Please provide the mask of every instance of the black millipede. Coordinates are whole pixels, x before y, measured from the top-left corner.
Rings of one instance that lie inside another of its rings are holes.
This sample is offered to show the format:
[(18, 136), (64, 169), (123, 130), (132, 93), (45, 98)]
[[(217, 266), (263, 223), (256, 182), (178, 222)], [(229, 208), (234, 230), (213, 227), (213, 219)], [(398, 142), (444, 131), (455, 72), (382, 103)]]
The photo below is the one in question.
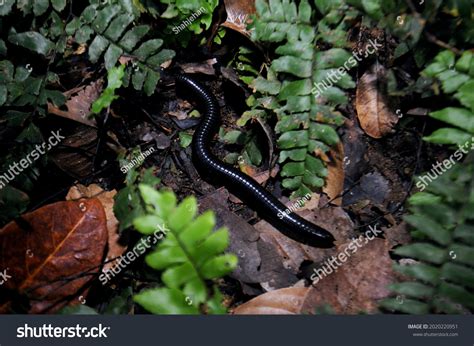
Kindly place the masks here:
[(316, 247), (332, 247), (335, 240), (331, 233), (294, 213), (286, 213), (287, 207), (263, 187), (250, 177), (231, 166), (222, 162), (210, 152), (211, 140), (218, 130), (220, 121), (220, 113), (217, 101), (213, 95), (202, 85), (191, 77), (181, 74), (176, 77), (178, 89), (183, 89), (191, 93), (203, 108), (204, 114), (193, 136), (192, 145), (192, 157), (193, 163), (201, 177), (213, 184), (217, 182), (222, 184), (245, 203), (285, 235), (299, 242)]

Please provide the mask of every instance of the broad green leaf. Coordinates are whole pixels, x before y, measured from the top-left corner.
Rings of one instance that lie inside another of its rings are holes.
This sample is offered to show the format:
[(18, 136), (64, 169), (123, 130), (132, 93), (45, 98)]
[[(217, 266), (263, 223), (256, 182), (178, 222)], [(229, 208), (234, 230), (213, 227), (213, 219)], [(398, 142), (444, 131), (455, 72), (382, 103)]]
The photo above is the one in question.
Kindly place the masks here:
[(149, 235), (159, 231), (164, 227), (164, 220), (161, 218), (155, 215), (145, 215), (138, 217), (133, 220), (133, 224), (134, 226), (140, 233)]
[(448, 245), (451, 241), (451, 237), (450, 232), (435, 221), (423, 215), (418, 215), (408, 215), (403, 218), (410, 224), (415, 227), (418, 231), (423, 233), (438, 243), (442, 245)]
[(179, 289), (161, 288), (156, 288), (143, 291), (133, 297), (134, 301), (139, 304), (148, 311), (154, 314), (198, 314), (199, 312), (195, 306), (189, 305), (184, 294)]
[(201, 270), (203, 275), (206, 279), (212, 279), (216, 278), (221, 277), (231, 272), (236, 268), (238, 260), (236, 256), (232, 254), (226, 254), (224, 255), (218, 256), (206, 262), (203, 266)]
[(190, 251), (195, 248), (210, 235), (215, 225), (215, 218), (214, 213), (210, 211), (207, 211), (200, 215), (181, 232), (179, 236), (182, 244)]
[[(448, 107), (441, 110), (430, 113), (430, 116), (436, 119), (446, 122), (450, 124), (466, 130), (474, 134), (474, 113), (471, 112), (463, 108)], [(473, 97), (474, 101), (474, 96), (470, 95)], [(474, 86), (473, 91), (474, 93)]]
[(50, 54), (54, 47), (54, 43), (39, 33), (34, 31), (27, 31), (29, 32), (17, 33), (10, 33), (8, 37), (9, 41), (14, 44), (28, 49), (42, 55), (46, 56)]
[(187, 224), (189, 224), (196, 214), (197, 212), (197, 201), (194, 196), (190, 196), (185, 198), (171, 214), (168, 219), (168, 226), (176, 232), (180, 232)]
[(457, 129), (451, 128), (442, 128), (437, 130), (427, 137), (423, 137), (424, 140), (430, 142), (440, 144), (451, 144), (464, 145), (466, 142), (470, 141), (472, 136), (468, 133)]
[(173, 265), (179, 264), (187, 261), (188, 259), (182, 249), (178, 247), (164, 247), (157, 250), (147, 255), (145, 259), (147, 264), (154, 269), (158, 270), (162, 270)]
[(428, 298), (433, 295), (434, 291), (432, 287), (420, 283), (414, 282), (404, 282), (402, 283), (397, 283), (389, 285), (389, 288), (396, 293), (405, 295), (416, 298)]
[(405, 245), (394, 250), (394, 252), (401, 256), (413, 257), (412, 258), (436, 264), (441, 264), (445, 259), (447, 254), (446, 251), (436, 246), (426, 243), (415, 243), (413, 244)]
[(417, 264), (403, 265), (395, 265), (394, 269), (401, 273), (412, 277), (418, 280), (435, 285), (438, 283), (440, 275), (440, 270), (436, 267), (422, 263)]

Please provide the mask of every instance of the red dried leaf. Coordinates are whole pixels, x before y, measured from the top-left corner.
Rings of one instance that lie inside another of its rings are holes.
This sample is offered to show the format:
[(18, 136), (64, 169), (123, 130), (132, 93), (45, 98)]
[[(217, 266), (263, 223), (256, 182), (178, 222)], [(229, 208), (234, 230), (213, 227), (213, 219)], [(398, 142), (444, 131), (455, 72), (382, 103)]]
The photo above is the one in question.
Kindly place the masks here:
[[(7, 269), (10, 277), (4, 284), (5, 288), (28, 298), (30, 305), (29, 313), (40, 313), (57, 311), (67, 303), (66, 298), (74, 297), (78, 291), (94, 278), (93, 274), (99, 272), (107, 240), (106, 214), (98, 198), (89, 200), (60, 202), (48, 205), (30, 213), (24, 214), (20, 223), (13, 221), (0, 230), (0, 268)], [(1, 301), (0, 306), (0, 312), (4, 313), (11, 310), (11, 301)]]

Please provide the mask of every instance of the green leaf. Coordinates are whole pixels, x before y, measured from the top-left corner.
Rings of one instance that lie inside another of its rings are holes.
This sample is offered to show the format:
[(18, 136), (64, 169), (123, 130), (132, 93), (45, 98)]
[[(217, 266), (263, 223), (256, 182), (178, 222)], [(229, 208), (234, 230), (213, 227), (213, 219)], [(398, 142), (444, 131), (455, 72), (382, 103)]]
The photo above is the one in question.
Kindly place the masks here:
[(410, 276), (418, 280), (435, 285), (439, 282), (440, 273), (439, 269), (433, 266), (422, 263), (417, 264), (403, 265), (395, 265), (394, 269), (401, 273), (405, 275)]
[(214, 258), (208, 261), (204, 264), (202, 268), (202, 272), (203, 276), (207, 279), (214, 279), (225, 275), (231, 272), (236, 268), (238, 260), (236, 256), (232, 254), (226, 254)]
[(173, 229), (177, 232), (181, 231), (187, 224), (189, 224), (196, 214), (197, 212), (197, 201), (195, 197), (191, 196), (183, 200), (169, 217), (168, 221), (169, 227)]
[[(441, 110), (430, 113), (430, 116), (436, 119), (446, 122), (450, 124), (466, 130), (474, 134), (474, 114), (471, 112), (463, 108), (448, 107)], [(474, 95), (473, 98), (474, 101)]]
[(49, 0), (33, 0), (33, 11), (35, 15), (35, 16), (39, 16), (45, 13), (47, 10), (49, 6)]
[(104, 60), (106, 69), (109, 70), (114, 67), (117, 62), (119, 58), (122, 54), (123, 50), (114, 44), (111, 44), (108, 48), (104, 56)]
[(51, 3), (53, 7), (56, 11), (60, 12), (65, 8), (66, 4), (66, 0), (51, 0)]
[(424, 192), (419, 192), (412, 195), (409, 199), (409, 203), (412, 205), (420, 205), (439, 204), (441, 201), (441, 197), (430, 193)]
[(446, 256), (446, 252), (438, 247), (427, 243), (413, 243), (415, 244), (406, 245), (398, 248), (394, 251), (397, 255), (411, 257), (413, 258), (436, 264), (441, 264), (445, 260)]
[(7, 89), (6, 85), (0, 85), (0, 106), (4, 104), (6, 102), (7, 98)]
[(133, 297), (134, 300), (148, 311), (155, 314), (198, 314), (198, 309), (194, 306), (187, 303), (185, 295), (178, 289), (162, 288), (156, 288), (143, 291)]
[[(462, 86), (455, 95), (455, 96), (461, 103), (462, 104), (467, 107), (471, 110), (471, 112), (474, 112), (474, 80), (471, 79)], [(472, 113), (471, 114), (472, 117)]]
[(303, 175), (305, 171), (305, 166), (304, 162), (289, 162), (284, 165), (281, 172), (280, 173), (282, 177), (289, 177), (299, 175)]
[(125, 50), (130, 51), (135, 48), (135, 47), (142, 38), (147, 34), (150, 29), (151, 28), (147, 25), (140, 25), (135, 27), (128, 31), (127, 32), (123, 37), (120, 42), (120, 44)]
[(417, 298), (427, 298), (433, 295), (434, 291), (432, 287), (419, 283), (415, 282), (404, 282), (402, 283), (397, 283), (389, 285), (389, 288), (396, 293), (397, 293)]
[(180, 145), (182, 148), (186, 148), (191, 144), (192, 140), (192, 135), (186, 133), (186, 132), (180, 131), (182, 132), (179, 132)]
[(452, 144), (463, 145), (469, 141), (470, 141), (472, 136), (468, 133), (457, 129), (451, 128), (442, 128), (437, 130), (427, 137), (423, 137), (424, 140), (430, 142), (440, 144)]
[(451, 239), (450, 232), (443, 227), (435, 221), (423, 215), (408, 215), (403, 218), (414, 227), (416, 227), (417, 231), (421, 232), (428, 236), (434, 240), (438, 243), (442, 245), (446, 245), (450, 243)]
[(28, 49), (44, 56), (46, 56), (50, 54), (54, 47), (54, 43), (39, 33), (34, 31), (27, 31), (29, 32), (17, 33), (10, 33), (8, 37), (9, 41), (14, 44)]
[(120, 65), (120, 66), (109, 69), (107, 77), (108, 83), (106, 88), (101, 95), (92, 105), (91, 109), (92, 113), (96, 114), (100, 113), (103, 109), (107, 108), (111, 105), (112, 101), (118, 97), (114, 94), (116, 89), (120, 88), (122, 84), (122, 80), (124, 75), (125, 65)]
[(100, 35), (97, 35), (92, 42), (89, 47), (88, 51), (91, 62), (96, 63), (101, 56), (107, 48), (108, 47), (110, 42), (104, 37)]
[(134, 227), (141, 233), (147, 235), (152, 234), (160, 230), (164, 225), (164, 220), (158, 216), (154, 215), (144, 215), (134, 219), (133, 222)]
[(429, 311), (429, 307), (426, 303), (411, 299), (403, 299), (403, 301), (396, 299), (385, 299), (381, 301), (380, 306), (389, 310), (396, 311), (400, 311), (405, 313), (416, 314), (427, 314)]
[(144, 60), (155, 53), (160, 49), (163, 44), (163, 40), (159, 39), (152, 39), (141, 44), (140, 47), (133, 52), (133, 55), (137, 56), (139, 59)]
[(309, 138), (308, 136), (308, 132), (306, 131), (287, 131), (280, 136), (278, 140), (278, 146), (282, 149), (288, 149), (298, 147), (304, 147), (308, 145)]

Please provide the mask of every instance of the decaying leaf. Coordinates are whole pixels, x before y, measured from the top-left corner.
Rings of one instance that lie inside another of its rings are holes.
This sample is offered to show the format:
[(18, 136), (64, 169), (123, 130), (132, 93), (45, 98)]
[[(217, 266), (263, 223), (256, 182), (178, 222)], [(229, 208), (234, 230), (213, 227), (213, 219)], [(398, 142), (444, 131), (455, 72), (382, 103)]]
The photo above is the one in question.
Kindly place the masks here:
[(250, 33), (247, 29), (247, 24), (251, 21), (250, 16), (256, 12), (255, 5), (255, 0), (224, 0), (227, 16), (227, 20), (221, 25), (223, 26), (236, 31), (249, 37), (250, 37)]
[(82, 86), (71, 90), (63, 94), (69, 99), (66, 102), (67, 111), (62, 110), (50, 103), (48, 103), (48, 113), (54, 114), (60, 116), (76, 121), (89, 126), (96, 127), (97, 125), (95, 119), (89, 117), (91, 106), (94, 101), (99, 97), (103, 87), (103, 80), (100, 79), (86, 86)]
[[(374, 239), (362, 247), (335, 271), (323, 278), (310, 287), (292, 287), (280, 289), (263, 294), (241, 305), (234, 310), (234, 314), (314, 314), (324, 307), (329, 307), (333, 313), (344, 314), (373, 313), (377, 312), (378, 301), (386, 297), (390, 294), (387, 286), (393, 282), (395, 275), (392, 269), (392, 262), (387, 252), (391, 247), (388, 241), (381, 239)], [(347, 243), (337, 247), (339, 253), (346, 248)]]
[(215, 71), (213, 65), (217, 63), (217, 59), (213, 58), (200, 63), (190, 63), (182, 64), (181, 67), (185, 73), (200, 73), (208, 75), (215, 75)]
[(380, 138), (387, 134), (392, 132), (399, 119), (390, 108), (386, 94), (386, 70), (381, 64), (373, 64), (371, 68), (362, 75), (357, 86), (356, 95), (356, 108), (359, 121), (363, 130), (370, 136), (374, 138)]
[(284, 288), (263, 294), (237, 307), (233, 312), (234, 314), (243, 315), (268, 315), (272, 314), (276, 315), (299, 314), (309, 288), (305, 287), (291, 287), (289, 288)]
[(327, 194), (330, 199), (332, 204), (341, 205), (342, 199), (341, 195), (344, 187), (344, 146), (340, 141), (337, 146), (330, 151), (330, 159), (328, 163), (327, 161), (328, 174), (325, 185), (323, 188), (323, 192)]
[[(394, 281), (394, 273), (392, 269), (392, 261), (389, 256), (390, 242), (379, 238), (375, 238), (357, 249), (355, 253), (350, 249), (351, 256), (335, 270), (330, 270), (327, 263), (325, 269), (329, 274), (316, 281), (308, 292), (301, 310), (307, 313), (315, 313), (315, 309), (325, 304), (329, 305), (336, 314), (357, 314), (362, 312), (373, 313), (377, 312), (378, 301), (389, 295), (388, 285)], [(339, 245), (337, 253), (343, 253), (349, 243)]]
[(102, 261), (107, 240), (106, 216), (100, 201), (96, 199), (89, 200), (58, 202), (43, 207), (35, 211), (25, 214), (17, 221), (12, 221), (0, 230), (0, 260), (1, 268), (5, 268), (10, 277), (2, 286), (9, 294), (3, 294), (0, 298), (0, 313), (5, 313), (14, 310), (16, 306), (16, 300), (12, 297), (21, 297), (28, 300), (27, 309), (29, 313), (55, 312), (68, 303), (68, 299), (72, 299), (95, 275), (99, 270)]
[(75, 133), (69, 135), (61, 142), (61, 146), (54, 148), (49, 154), (49, 155), (56, 165), (69, 175), (77, 179), (83, 178), (89, 175), (93, 169), (93, 161), (96, 154), (97, 142), (97, 129), (88, 126), (80, 125), (76, 129)]
[[(259, 244), (266, 246), (260, 246), (262, 258), (271, 248), (273, 255), (272, 262), (277, 262), (290, 272), (293, 278), (296, 279), (300, 273), (300, 267), (305, 262), (309, 263), (311, 262), (318, 263), (331, 256), (336, 254), (336, 248), (322, 249), (304, 245), (285, 236), (266, 221), (262, 220), (253, 226), (259, 233), (260, 237)], [(337, 206), (327, 205), (328, 199), (322, 196), (317, 204), (312, 206), (312, 210), (297, 211), (298, 214), (313, 223), (331, 232), (336, 239), (336, 243), (342, 243), (354, 235), (353, 231), (354, 225), (350, 218), (343, 209)], [(277, 285), (276, 281), (269, 280), (259, 282), (265, 290), (273, 290), (283, 287)]]
[[(70, 188), (65, 200), (78, 200), (82, 198), (97, 198), (101, 203), (104, 208), (107, 220), (108, 238), (108, 248), (106, 258), (111, 259), (121, 256), (125, 251), (127, 247), (119, 243), (120, 236), (118, 232), (118, 227), (119, 223), (113, 211), (114, 201), (114, 197), (117, 192), (116, 190), (108, 191), (104, 191), (100, 186), (93, 184), (86, 186), (79, 184)], [(108, 271), (118, 263), (118, 259), (116, 260), (105, 263), (102, 269), (103, 272)]]

